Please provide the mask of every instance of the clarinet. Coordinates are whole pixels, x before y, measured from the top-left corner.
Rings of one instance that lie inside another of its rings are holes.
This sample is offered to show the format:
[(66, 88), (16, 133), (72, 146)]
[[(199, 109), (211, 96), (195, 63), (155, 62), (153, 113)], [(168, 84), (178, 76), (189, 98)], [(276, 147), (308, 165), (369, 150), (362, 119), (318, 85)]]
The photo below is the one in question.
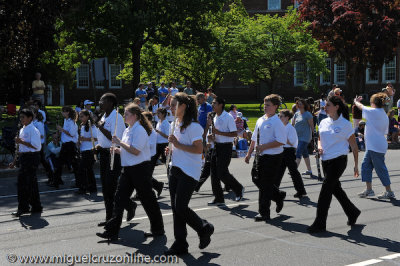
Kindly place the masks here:
[[(116, 147), (115, 143), (112, 143), (112, 150), (110, 164), (110, 170), (112, 171), (114, 168), (115, 149)], [(114, 132), (112, 136), (116, 136), (116, 133), (118, 122), (119, 107), (117, 105), (116, 112), (116, 120), (115, 125)]]
[(88, 123), (90, 132), (92, 145), (93, 150), (94, 154), (94, 158), (96, 162), (97, 161), (97, 157), (95, 147), (95, 142), (93, 137), (92, 126), (90, 119), (89, 118)]
[(314, 142), (314, 147), (316, 151), (316, 162), (318, 174), (318, 181), (323, 181), (323, 179), (321, 174), (320, 163), (320, 155), (318, 151), (318, 134), (315, 128), (314, 130), (314, 134), (313, 138)]
[[(15, 142), (15, 148), (14, 159), (12, 163), (13, 166), (16, 167), (18, 166), (19, 158), (19, 143)], [(20, 122), (17, 127), (16, 139), (17, 138), (19, 138), (21, 126)]]

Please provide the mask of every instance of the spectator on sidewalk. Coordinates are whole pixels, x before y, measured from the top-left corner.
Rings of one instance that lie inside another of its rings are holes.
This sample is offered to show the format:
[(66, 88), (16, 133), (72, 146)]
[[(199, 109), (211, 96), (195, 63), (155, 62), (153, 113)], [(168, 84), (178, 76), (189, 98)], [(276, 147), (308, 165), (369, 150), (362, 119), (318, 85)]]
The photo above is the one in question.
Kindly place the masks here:
[(198, 119), (199, 123), (203, 128), (204, 129), (205, 128), (207, 123), (207, 119), (208, 113), (211, 113), (212, 111), (212, 106), (206, 102), (205, 97), (206, 96), (202, 93), (197, 93), (196, 96), (196, 98), (198, 106)]
[(182, 91), (188, 95), (194, 95), (198, 92), (190, 86), (192, 85), (191, 81), (187, 81), (186, 88)]
[(41, 101), (42, 104), (45, 104), (45, 100), (44, 95), (46, 87), (44, 82), (41, 79), (41, 73), (37, 72), (35, 75), (35, 79), (32, 83), (32, 88), (33, 92), (32, 97), (33, 100), (37, 99)]
[(139, 107), (143, 109), (142, 110), (146, 109), (146, 99), (148, 95), (144, 89), (144, 84), (140, 83), (138, 84), (138, 88), (135, 93), (135, 96), (140, 99)]
[(166, 98), (166, 97), (168, 94), (169, 93), (168, 88), (165, 87), (165, 83), (163, 82), (161, 82), (161, 85), (159, 89), (158, 90), (159, 102), (162, 103), (163, 103)]

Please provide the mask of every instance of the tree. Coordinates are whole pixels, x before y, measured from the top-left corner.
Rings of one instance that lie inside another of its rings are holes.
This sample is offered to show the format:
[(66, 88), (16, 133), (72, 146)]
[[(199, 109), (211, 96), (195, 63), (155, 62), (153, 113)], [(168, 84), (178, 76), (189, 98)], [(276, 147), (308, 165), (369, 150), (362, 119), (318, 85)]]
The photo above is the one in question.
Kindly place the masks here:
[(39, 58), (44, 51), (47, 51), (55, 48), (53, 37), (55, 30), (54, 25), (56, 20), (66, 8), (68, 4), (68, 0), (60, 0), (56, 1), (50, 0), (30, 0), (14, 1), (0, 0), (0, 76), (2, 77), (1, 84), (11, 91), (7, 93), (11, 101), (16, 101), (20, 93), (14, 89), (20, 89), (22, 94), (24, 88), (30, 87), (30, 83), (34, 77), (34, 73), (40, 65)]
[(335, 57), (339, 61), (345, 61), (347, 70), (346, 83), (348, 92), (353, 95), (361, 92), (365, 92), (365, 68), (370, 67), (374, 72), (381, 68), (384, 62), (393, 58), (395, 50), (399, 45), (399, 26), (400, 8), (399, 1), (387, 0), (328, 0), (324, 1), (314, 0), (304, 0), (299, 8), (302, 20), (311, 22), (309, 27), (312, 31), (314, 37), (320, 41), (320, 45), (331, 57)]
[(229, 50), (230, 58), (229, 62), (232, 66), (235, 72), (243, 82), (248, 83), (263, 81), (267, 83), (270, 93), (275, 90), (276, 82), (279, 78), (283, 78), (290, 74), (290, 70), (293, 69), (294, 62), (303, 62), (308, 66), (307, 75), (303, 75), (305, 87), (315, 85), (317, 76), (326, 69), (324, 59), (326, 54), (318, 48), (318, 43), (307, 30), (308, 24), (300, 22), (299, 16), (295, 10), (290, 10), (284, 17), (265, 15), (259, 15), (253, 18), (247, 18), (234, 29), (229, 38)]
[(225, 0), (201, 0), (197, 1), (185, 0), (140, 0), (136, 1), (118, 0), (88, 0), (84, 1), (74, 0), (75, 6), (64, 18), (64, 23), (62, 29), (71, 33), (75, 42), (87, 44), (92, 55), (107, 56), (109, 60), (132, 63), (132, 83), (137, 84), (140, 80), (140, 66), (141, 52), (143, 45), (149, 42), (156, 44), (179, 46), (184, 46), (195, 43), (203, 47), (207, 45), (212, 37), (209, 31), (205, 31), (205, 25), (204, 14), (211, 12), (221, 10)]

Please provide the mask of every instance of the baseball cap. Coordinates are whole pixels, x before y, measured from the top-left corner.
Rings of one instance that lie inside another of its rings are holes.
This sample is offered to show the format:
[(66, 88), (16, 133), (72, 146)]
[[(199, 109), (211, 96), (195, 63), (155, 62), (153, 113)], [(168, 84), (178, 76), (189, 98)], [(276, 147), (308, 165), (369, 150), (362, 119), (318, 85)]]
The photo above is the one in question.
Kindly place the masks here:
[(89, 100), (85, 100), (84, 102), (84, 106), (89, 104), (90, 105), (94, 104), (95, 103)]

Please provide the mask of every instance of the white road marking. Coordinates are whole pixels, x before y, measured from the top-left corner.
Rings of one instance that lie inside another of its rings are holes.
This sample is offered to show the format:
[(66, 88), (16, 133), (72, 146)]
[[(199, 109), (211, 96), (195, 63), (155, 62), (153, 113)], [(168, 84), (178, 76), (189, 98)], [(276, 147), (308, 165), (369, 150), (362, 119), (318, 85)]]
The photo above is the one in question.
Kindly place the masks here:
[(379, 257), (379, 259), (372, 259), (356, 263), (347, 265), (345, 266), (363, 266), (370, 265), (382, 262), (385, 260), (392, 260), (398, 258), (400, 258), (400, 253), (395, 253), (390, 255)]
[(380, 259), (389, 260), (395, 259), (396, 258), (400, 258), (400, 253), (397, 253), (389, 255), (381, 257), (380, 258)]

